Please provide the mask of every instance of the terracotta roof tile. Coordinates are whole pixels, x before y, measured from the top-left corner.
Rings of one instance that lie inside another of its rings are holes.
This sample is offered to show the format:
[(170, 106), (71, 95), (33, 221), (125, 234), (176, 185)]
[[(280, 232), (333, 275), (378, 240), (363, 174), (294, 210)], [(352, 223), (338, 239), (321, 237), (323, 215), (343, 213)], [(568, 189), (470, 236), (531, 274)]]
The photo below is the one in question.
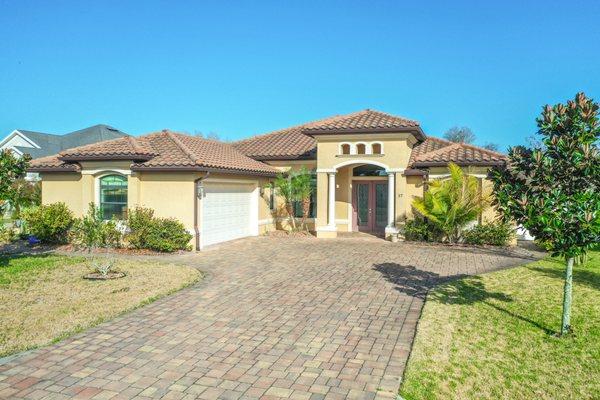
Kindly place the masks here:
[(497, 165), (506, 162), (506, 156), (502, 154), (472, 145), (461, 143), (455, 143), (431, 137), (424, 142), (414, 147), (409, 164), (412, 167), (444, 166), (451, 162), (461, 165)]
[(72, 164), (74, 160), (113, 159), (125, 159), (132, 160), (132, 170), (214, 170), (256, 174), (274, 175), (278, 172), (275, 168), (246, 156), (227, 143), (219, 142), (172, 132), (165, 130), (135, 138), (125, 138), (101, 142), (68, 150), (59, 155), (33, 160), (30, 170), (39, 172), (69, 170), (80, 170), (78, 164)]
[(373, 110), (369, 109), (345, 115), (333, 117), (329, 120), (307, 126), (303, 131), (308, 134), (331, 133), (361, 132), (384, 131), (392, 131), (398, 129), (415, 128), (420, 130), (419, 123), (416, 121)]
[(358, 132), (369, 132), (399, 129), (414, 128), (416, 133), (422, 135), (418, 122), (372, 110), (365, 110), (345, 115), (338, 115), (257, 136), (234, 143), (233, 146), (248, 156), (256, 159), (263, 160), (316, 159), (316, 141), (311, 135), (322, 133), (341, 133), (345, 131)]
[(153, 149), (143, 144), (136, 138), (129, 136), (108, 140), (64, 150), (57, 155), (59, 159), (65, 161), (105, 160), (122, 159), (147, 160), (156, 155)]

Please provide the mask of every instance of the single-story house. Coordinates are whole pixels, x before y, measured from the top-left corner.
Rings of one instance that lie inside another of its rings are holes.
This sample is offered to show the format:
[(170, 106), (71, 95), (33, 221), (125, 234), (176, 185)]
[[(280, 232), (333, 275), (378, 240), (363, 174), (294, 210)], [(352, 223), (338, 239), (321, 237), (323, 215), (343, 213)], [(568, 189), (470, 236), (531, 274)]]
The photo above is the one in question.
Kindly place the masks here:
[[(454, 143), (425, 135), (418, 122), (369, 109), (354, 113), (332, 117), (253, 137), (233, 143), (224, 143), (165, 130), (137, 137), (124, 137), (61, 151), (59, 154), (34, 160), (30, 170), (41, 174), (43, 203), (64, 202), (78, 215), (84, 214), (90, 201), (99, 204), (106, 218), (123, 217), (127, 209), (138, 205), (153, 208), (158, 216), (178, 218), (193, 234), (196, 249), (221, 242), (278, 229), (286, 229), (288, 224), (281, 200), (272, 192), (271, 183), (276, 174), (305, 167), (314, 172), (315, 194), (311, 200), (311, 217), (309, 225), (319, 238), (333, 238), (340, 232), (361, 231), (394, 236), (412, 211), (411, 204), (414, 196), (422, 196), (427, 179), (445, 177), (449, 161), (468, 168), (479, 179), (482, 190), (492, 184), (486, 179), (489, 168), (505, 163), (505, 155), (467, 144)], [(480, 216), (483, 221), (492, 214)]]

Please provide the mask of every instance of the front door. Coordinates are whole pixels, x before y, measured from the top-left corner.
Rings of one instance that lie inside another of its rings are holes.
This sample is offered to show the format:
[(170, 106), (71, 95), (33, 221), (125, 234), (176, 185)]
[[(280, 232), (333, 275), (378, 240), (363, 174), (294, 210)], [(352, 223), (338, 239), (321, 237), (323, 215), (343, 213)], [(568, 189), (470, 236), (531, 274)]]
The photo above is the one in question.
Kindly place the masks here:
[(353, 222), (354, 230), (363, 232), (378, 233), (383, 233), (387, 224), (388, 185), (387, 181), (353, 181)]

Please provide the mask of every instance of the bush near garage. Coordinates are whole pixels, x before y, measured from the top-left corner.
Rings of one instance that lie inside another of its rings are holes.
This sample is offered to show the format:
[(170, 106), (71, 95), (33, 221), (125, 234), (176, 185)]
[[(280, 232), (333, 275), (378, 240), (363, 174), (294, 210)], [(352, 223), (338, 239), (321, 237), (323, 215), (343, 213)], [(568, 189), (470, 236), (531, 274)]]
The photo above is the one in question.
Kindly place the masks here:
[(141, 207), (137, 207), (128, 211), (128, 227), (130, 232), (126, 235), (126, 239), (132, 247), (139, 249), (148, 249), (161, 252), (173, 252), (179, 250), (191, 250), (189, 243), (193, 236), (187, 231), (182, 223), (172, 218), (156, 218), (152, 209)]

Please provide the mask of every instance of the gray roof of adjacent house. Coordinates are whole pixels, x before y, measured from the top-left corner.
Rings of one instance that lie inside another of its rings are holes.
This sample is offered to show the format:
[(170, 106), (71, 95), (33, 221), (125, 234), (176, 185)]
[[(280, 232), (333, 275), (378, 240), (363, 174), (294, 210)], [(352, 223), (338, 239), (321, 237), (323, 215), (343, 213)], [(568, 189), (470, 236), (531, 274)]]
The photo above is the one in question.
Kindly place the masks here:
[(59, 153), (63, 150), (71, 148), (95, 143), (107, 140), (123, 137), (129, 135), (117, 129), (107, 125), (99, 124), (62, 135), (53, 134), (31, 131), (20, 129), (16, 130), (41, 148), (14, 146), (19, 152), (26, 154), (30, 154), (33, 159), (38, 158)]

